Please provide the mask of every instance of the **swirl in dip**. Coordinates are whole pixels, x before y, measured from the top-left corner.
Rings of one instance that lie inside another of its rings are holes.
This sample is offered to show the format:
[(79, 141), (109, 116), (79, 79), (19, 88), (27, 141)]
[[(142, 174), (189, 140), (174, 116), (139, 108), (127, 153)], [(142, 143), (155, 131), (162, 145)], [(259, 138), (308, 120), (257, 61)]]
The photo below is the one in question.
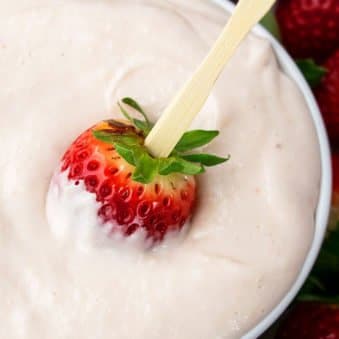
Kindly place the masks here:
[[(213, 153), (229, 153), (233, 156), (227, 165), (214, 168), (199, 178), (199, 202), (187, 234), (179, 241), (165, 243), (150, 252), (131, 247), (105, 246), (73, 230), (82, 222), (70, 207), (75, 227), (66, 227), (62, 216), (54, 216), (60, 223), (51, 228), (46, 218), (45, 205), (49, 182), (63, 152), (79, 133), (99, 120), (117, 116), (116, 101), (125, 96), (135, 97), (157, 118), (178, 89), (199, 64), (227, 20), (225, 13), (209, 1), (163, 0), (0, 0), (0, 138), (2, 154), (0, 158), (0, 337), (8, 339), (66, 338), (135, 339), (175, 339), (238, 338), (265, 316), (279, 301), (294, 281), (307, 254), (314, 232), (314, 214), (319, 193), (320, 171), (319, 149), (314, 128), (304, 99), (294, 83), (281, 72), (269, 42), (252, 35), (247, 38), (223, 73), (208, 101), (192, 127), (220, 130), (221, 135), (207, 150)], [(89, 217), (93, 217), (94, 199), (86, 199)]]

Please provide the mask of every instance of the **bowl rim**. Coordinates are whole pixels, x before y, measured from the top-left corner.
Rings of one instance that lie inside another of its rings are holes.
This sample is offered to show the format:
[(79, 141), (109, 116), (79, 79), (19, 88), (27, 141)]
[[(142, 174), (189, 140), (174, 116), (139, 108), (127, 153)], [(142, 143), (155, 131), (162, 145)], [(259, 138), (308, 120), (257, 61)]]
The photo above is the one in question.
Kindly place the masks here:
[[(331, 205), (332, 187), (332, 172), (330, 147), (327, 134), (322, 116), (316, 101), (310, 88), (300, 71), (291, 57), (280, 43), (261, 25), (257, 25), (253, 30), (255, 34), (268, 40), (271, 44), (282, 69), (286, 75), (295, 82), (305, 99), (311, 115), (316, 131), (320, 150), (321, 170), (321, 177), (319, 198), (315, 216), (315, 230), (313, 240), (303, 265), (295, 281), (289, 290), (276, 306), (255, 326), (245, 334), (242, 338), (247, 339), (257, 338), (265, 332), (283, 313), (294, 299), (306, 280), (317, 258), (323, 242), (326, 233), (329, 214)], [(218, 6), (222, 8), (228, 13), (234, 11), (235, 5), (228, 0), (211, 0)]]

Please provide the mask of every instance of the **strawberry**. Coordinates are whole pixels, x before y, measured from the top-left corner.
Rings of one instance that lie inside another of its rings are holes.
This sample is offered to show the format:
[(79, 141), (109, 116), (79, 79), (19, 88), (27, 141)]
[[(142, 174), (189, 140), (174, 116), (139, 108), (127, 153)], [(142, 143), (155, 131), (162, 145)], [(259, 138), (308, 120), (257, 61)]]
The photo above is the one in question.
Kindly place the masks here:
[(339, 339), (339, 306), (337, 305), (326, 304), (314, 302), (299, 302), (288, 315), (286, 319), (282, 324), (275, 339), (299, 339), (303, 338), (308, 339)]
[(196, 199), (196, 175), (204, 172), (204, 166), (213, 166), (224, 162), (228, 159), (206, 154), (189, 154), (190, 150), (207, 144), (218, 135), (218, 131), (192, 131), (185, 133), (172, 153), (168, 158), (156, 159), (151, 156), (144, 145), (144, 141), (152, 126), (141, 107), (133, 100), (129, 98), (124, 98), (123, 103), (133, 108), (143, 115), (144, 120), (133, 119), (120, 103), (120, 108), (127, 120), (110, 120), (100, 122), (83, 133), (71, 144), (62, 159), (60, 166), (59, 174), (67, 173), (67, 177), (70, 183), (75, 186), (84, 185), (87, 192), (94, 194), (99, 205), (97, 212), (97, 217), (102, 225), (109, 225), (109, 234), (121, 234), (128, 237), (142, 230), (147, 241), (155, 244), (161, 242), (167, 234), (180, 231), (189, 220), (192, 214)]
[(281, 0), (278, 4), (276, 13), (278, 22), (281, 30), (281, 34), (283, 43), (292, 56), (296, 58), (312, 58), (318, 61), (322, 61), (328, 57), (339, 45), (339, 4), (338, 0)]
[(319, 86), (315, 88), (315, 94), (322, 113), (329, 133), (330, 138), (334, 146), (339, 143), (339, 48), (326, 62), (323, 66), (327, 69), (327, 73), (323, 78)]

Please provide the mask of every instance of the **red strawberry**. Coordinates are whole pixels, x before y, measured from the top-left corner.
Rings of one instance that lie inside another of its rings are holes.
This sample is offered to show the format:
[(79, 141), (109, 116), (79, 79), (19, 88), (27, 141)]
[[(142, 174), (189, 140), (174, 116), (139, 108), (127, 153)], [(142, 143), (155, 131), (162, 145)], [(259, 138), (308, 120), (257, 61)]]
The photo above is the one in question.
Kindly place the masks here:
[(112, 227), (121, 229), (124, 234), (130, 235), (140, 228), (145, 229), (148, 237), (152, 237), (156, 241), (161, 240), (169, 230), (179, 230), (185, 223), (191, 214), (196, 195), (196, 185), (194, 177), (176, 173), (165, 177), (158, 177), (148, 184), (139, 183), (132, 180), (133, 167), (119, 155), (113, 146), (95, 138), (92, 131), (104, 131), (108, 133), (124, 133), (129, 132), (137, 134), (136, 130), (131, 126), (125, 125), (111, 121), (110, 123), (104, 122), (85, 132), (72, 144), (63, 158), (63, 164), (62, 171), (69, 171), (68, 178), (74, 181), (74, 185), (83, 180), (87, 190), (95, 194), (97, 199), (102, 205), (98, 211), (98, 215), (104, 223), (114, 221)]
[(199, 147), (211, 141), (219, 133), (215, 131), (192, 131), (185, 134), (169, 158), (156, 159), (150, 156), (144, 144), (144, 139), (152, 127), (138, 104), (128, 97), (124, 102), (136, 109), (145, 116), (145, 121), (131, 118), (126, 110), (121, 107), (122, 112), (130, 121), (118, 121), (112, 120), (101, 122), (80, 135), (69, 148), (63, 157), (60, 168), (61, 174), (66, 173), (70, 184), (76, 186), (83, 184), (87, 192), (94, 194), (99, 205), (97, 212), (99, 223), (103, 225), (109, 225), (109, 234), (122, 234), (127, 237), (141, 230), (147, 241), (153, 244), (162, 241), (169, 232), (180, 231), (191, 216), (196, 198), (196, 183), (194, 175), (204, 172), (204, 165), (212, 166), (228, 160), (211, 155), (203, 154), (187, 155), (185, 152), (192, 148)]
[(326, 62), (324, 66), (327, 70), (327, 73), (322, 80), (321, 84), (315, 89), (315, 93), (328, 130), (331, 141), (335, 144), (339, 144), (339, 48)]
[(276, 337), (278, 339), (339, 339), (339, 305), (331, 305), (312, 302), (299, 302), (288, 315), (286, 319), (281, 326)]
[(277, 10), (277, 17), (281, 30), (282, 39), (283, 43), (292, 56), (296, 58), (312, 58), (318, 61), (326, 59), (339, 45), (339, 0), (282, 0), (278, 3)]

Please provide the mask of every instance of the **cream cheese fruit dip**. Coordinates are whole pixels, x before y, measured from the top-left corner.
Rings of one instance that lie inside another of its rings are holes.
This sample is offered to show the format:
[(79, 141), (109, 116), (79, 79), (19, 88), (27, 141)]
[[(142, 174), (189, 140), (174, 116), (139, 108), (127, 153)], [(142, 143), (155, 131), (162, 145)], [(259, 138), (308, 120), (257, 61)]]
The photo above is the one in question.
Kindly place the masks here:
[(106, 242), (93, 227), (98, 224), (95, 196), (85, 192), (82, 185), (53, 196), (53, 189), (49, 190), (50, 181), (65, 151), (77, 136), (98, 121), (120, 116), (116, 101), (126, 96), (137, 98), (155, 121), (176, 92), (204, 57), (227, 20), (226, 14), (210, 1), (160, 0), (0, 0), (0, 140), (1, 144), (0, 173), (0, 338), (51, 339), (81, 338), (120, 339), (199, 339), (240, 338), (273, 308), (290, 288), (300, 270), (313, 237), (315, 208), (317, 204), (320, 182), (319, 148), (314, 127), (304, 99), (294, 83), (281, 72), (269, 42), (252, 35), (244, 41), (218, 81), (214, 90), (192, 127), (221, 131), (220, 135), (203, 152), (232, 155), (228, 163), (211, 169), (197, 178), (198, 202), (192, 219), (185, 231), (151, 250), (140, 248), (138, 241), (125, 246), (124, 239)]

